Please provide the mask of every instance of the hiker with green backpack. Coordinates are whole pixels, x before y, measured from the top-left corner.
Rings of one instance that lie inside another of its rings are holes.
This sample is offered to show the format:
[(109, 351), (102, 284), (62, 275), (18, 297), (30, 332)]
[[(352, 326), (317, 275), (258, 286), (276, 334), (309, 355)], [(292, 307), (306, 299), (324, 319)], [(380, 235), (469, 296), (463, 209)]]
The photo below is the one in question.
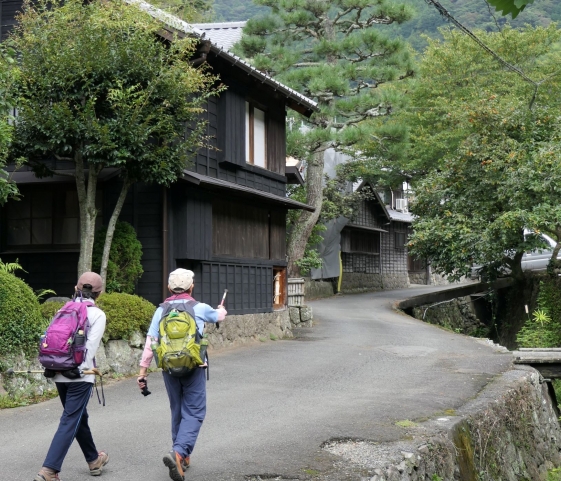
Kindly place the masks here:
[(147, 371), (154, 357), (158, 367), (162, 368), (164, 382), (170, 403), (171, 419), (172, 449), (162, 457), (164, 464), (169, 470), (170, 478), (174, 481), (184, 481), (184, 470), (189, 467), (191, 454), (193, 450), (206, 413), (206, 384), (205, 369), (207, 365), (205, 341), (202, 342), (205, 322), (216, 323), (222, 321), (227, 313), (221, 304), (216, 310), (206, 304), (197, 302), (192, 296), (194, 285), (194, 272), (184, 269), (177, 269), (170, 273), (168, 280), (168, 288), (171, 294), (157, 309), (152, 319), (141, 361), (137, 383), (143, 394), (147, 396)]

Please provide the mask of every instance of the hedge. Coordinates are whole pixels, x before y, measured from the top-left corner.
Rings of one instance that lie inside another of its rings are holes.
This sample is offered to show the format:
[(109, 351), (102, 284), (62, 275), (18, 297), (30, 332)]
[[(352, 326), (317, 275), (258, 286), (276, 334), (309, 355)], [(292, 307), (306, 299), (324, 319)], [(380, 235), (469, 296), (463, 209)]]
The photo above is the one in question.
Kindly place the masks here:
[(39, 338), (45, 327), (45, 322), (41, 312), (39, 303), (32, 289), (23, 281), (12, 274), (0, 270), (0, 355), (13, 355), (22, 351), (27, 355), (32, 356), (37, 353), (38, 349)]
[(100, 308), (104, 311), (107, 317), (107, 323), (104, 336), (104, 340), (115, 339), (128, 339), (134, 331), (141, 331), (144, 335), (147, 331), (156, 308), (152, 303), (139, 296), (121, 293), (104, 293), (98, 298), (97, 303)]
[[(104, 293), (97, 299), (96, 303), (106, 314), (107, 322), (104, 337), (104, 341), (112, 339), (128, 339), (134, 331), (140, 331), (143, 335), (147, 331), (156, 308), (153, 304), (141, 297), (122, 293)], [(47, 302), (41, 305), (41, 310), (44, 318), (50, 321), (54, 315), (64, 304), (63, 302)]]

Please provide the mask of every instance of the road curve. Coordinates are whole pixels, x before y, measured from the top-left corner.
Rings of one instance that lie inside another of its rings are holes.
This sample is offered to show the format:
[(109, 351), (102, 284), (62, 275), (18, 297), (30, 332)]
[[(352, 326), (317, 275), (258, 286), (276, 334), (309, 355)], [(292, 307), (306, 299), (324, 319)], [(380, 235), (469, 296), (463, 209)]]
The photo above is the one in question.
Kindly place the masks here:
[[(404, 290), (341, 296), (312, 302), (316, 324), (312, 329), (299, 329), (294, 340), (268, 341), (214, 354), (211, 360), (207, 415), (185, 480), (204, 481), (241, 481), (258, 475), (264, 478), (305, 479), (310, 475), (328, 471), (338, 459), (320, 448), (325, 441), (341, 438), (359, 438), (382, 442), (398, 440), (405, 434), (396, 421), (430, 418), (450, 409), (456, 409), (475, 396), (495, 376), (510, 368), (512, 356), (495, 350), (471, 338), (444, 330), (409, 317), (392, 309), (394, 301), (428, 292), (436, 288), (422, 287)], [(89, 404), (90, 423), (98, 448), (109, 451), (111, 459), (102, 476), (103, 481), (165, 481), (169, 478), (160, 458), (169, 448), (169, 409), (160, 373), (149, 376), (150, 397), (141, 396), (133, 379), (126, 379), (105, 388), (106, 407), (99, 406), (95, 394)], [(1, 480), (32, 480), (43, 460), (60, 416), (60, 401), (55, 399), (39, 405), (0, 411), (0, 446)], [(89, 478), (87, 466), (75, 442), (66, 458), (61, 475), (63, 481), (75, 481)]]

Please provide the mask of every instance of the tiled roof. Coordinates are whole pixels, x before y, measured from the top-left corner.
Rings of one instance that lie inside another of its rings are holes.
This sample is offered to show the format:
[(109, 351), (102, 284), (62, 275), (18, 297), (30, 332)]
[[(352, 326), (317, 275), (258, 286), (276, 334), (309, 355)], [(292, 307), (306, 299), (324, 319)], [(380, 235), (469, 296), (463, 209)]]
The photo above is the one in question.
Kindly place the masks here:
[[(304, 114), (309, 116), (314, 111), (318, 109), (317, 103), (296, 91), (277, 81), (268, 75), (258, 70), (246, 61), (235, 55), (216, 43), (210, 36), (211, 46), (212, 52), (244, 70), (250, 75), (270, 86), (275, 90), (280, 92), (293, 103), (290, 107), (301, 112), (301, 106), (304, 110)], [(156, 19), (161, 21), (166, 25), (177, 31), (190, 35), (194, 35), (200, 38), (206, 38), (205, 31), (186, 22), (177, 17), (157, 8), (143, 0), (125, 0), (128, 2), (136, 5), (143, 10)]]
[(390, 219), (390, 220), (403, 222), (408, 223), (412, 223), (413, 221), (413, 216), (411, 213), (398, 211), (390, 208), (390, 206), (386, 205), (385, 207), (387, 212)]
[(192, 26), (204, 32), (205, 34), (205, 38), (209, 39), (215, 45), (225, 50), (229, 50), (241, 39), (244, 25), (245, 27), (246, 21), (240, 22), (205, 23), (199, 24), (192, 24)]

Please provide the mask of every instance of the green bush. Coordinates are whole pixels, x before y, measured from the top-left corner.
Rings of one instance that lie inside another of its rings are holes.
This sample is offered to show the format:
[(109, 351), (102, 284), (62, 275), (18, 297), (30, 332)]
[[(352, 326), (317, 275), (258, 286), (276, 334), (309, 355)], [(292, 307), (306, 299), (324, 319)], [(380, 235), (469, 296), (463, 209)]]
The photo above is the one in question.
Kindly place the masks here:
[(0, 270), (0, 355), (15, 354), (21, 351), (31, 356), (37, 352), (39, 339), (45, 324), (37, 299), (32, 289), (23, 281), (12, 274)]
[(50, 322), (56, 313), (65, 303), (63, 302), (46, 302), (40, 305), (41, 314), (46, 321), (50, 323)]
[(549, 348), (561, 346), (561, 300), (560, 283), (558, 279), (548, 278), (539, 282), (539, 291), (537, 299), (537, 308), (527, 320), (518, 333), (516, 340), (519, 348)]
[[(119, 221), (116, 225), (110, 251), (105, 290), (107, 293), (118, 292), (133, 294), (136, 281), (141, 277), (143, 270), (141, 263), (142, 253), (142, 244), (138, 241), (135, 229), (129, 223)], [(107, 228), (105, 227), (96, 232), (94, 241), (92, 266), (95, 272), (100, 272), (101, 267), (101, 263)]]
[(147, 331), (156, 308), (152, 303), (138, 296), (122, 293), (104, 293), (97, 299), (97, 305), (105, 312), (107, 319), (107, 323), (104, 336), (104, 340), (115, 339), (128, 339), (133, 331), (140, 331), (144, 333)]

